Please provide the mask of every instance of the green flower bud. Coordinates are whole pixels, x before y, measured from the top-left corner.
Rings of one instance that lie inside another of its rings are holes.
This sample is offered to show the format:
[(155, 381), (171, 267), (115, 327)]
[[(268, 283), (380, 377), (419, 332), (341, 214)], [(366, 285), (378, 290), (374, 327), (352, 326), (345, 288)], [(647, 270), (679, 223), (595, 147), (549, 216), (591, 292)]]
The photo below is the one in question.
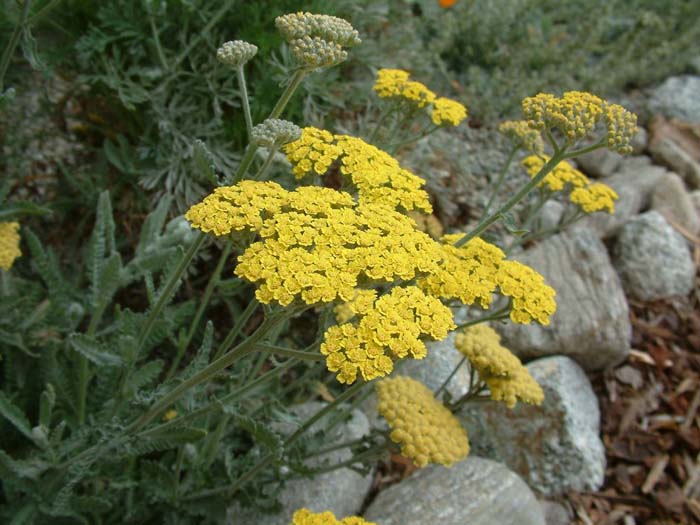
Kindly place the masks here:
[(317, 37), (306, 37), (290, 41), (290, 45), (292, 53), (297, 61), (303, 68), (311, 70), (326, 67), (334, 66), (344, 61), (347, 57), (347, 52), (343, 50), (339, 44), (327, 41)]
[(259, 146), (270, 148), (288, 143), (299, 139), (301, 135), (301, 129), (291, 122), (279, 119), (267, 119), (254, 127), (251, 132), (252, 141)]
[(225, 42), (217, 51), (217, 56), (218, 60), (225, 64), (235, 67), (242, 66), (255, 56), (258, 50), (257, 46), (241, 40)]
[(358, 33), (347, 20), (332, 16), (298, 12), (277, 17), (275, 22), (278, 29), (289, 42), (306, 37), (316, 37), (345, 47), (349, 47), (361, 43)]

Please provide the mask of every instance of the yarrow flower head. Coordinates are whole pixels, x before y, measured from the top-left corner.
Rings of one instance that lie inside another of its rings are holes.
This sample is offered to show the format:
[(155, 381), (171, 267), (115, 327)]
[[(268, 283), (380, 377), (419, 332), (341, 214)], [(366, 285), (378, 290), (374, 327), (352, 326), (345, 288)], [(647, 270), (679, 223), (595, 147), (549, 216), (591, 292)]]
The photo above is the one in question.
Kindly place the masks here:
[(492, 294), (498, 291), (512, 300), (511, 321), (522, 324), (528, 324), (534, 320), (543, 325), (549, 324), (551, 315), (556, 311), (555, 291), (544, 282), (544, 278), (537, 272), (519, 262), (506, 260), (504, 252), (496, 246), (478, 238), (474, 238), (459, 248), (452, 245), (461, 238), (462, 233), (443, 236), (441, 248), (444, 257), (439, 271), (418, 280), (416, 284), (429, 294), (445, 299), (457, 299), (464, 304), (471, 305), (478, 301), (483, 308), (488, 308), (492, 300)]
[(254, 57), (257, 53), (259, 47), (244, 41), (237, 40), (226, 42), (217, 50), (217, 59), (223, 63), (233, 67), (238, 67), (242, 66)]
[(607, 132), (604, 138), (608, 149), (624, 154), (632, 152), (631, 141), (638, 130), (636, 124), (637, 116), (616, 104), (611, 104), (596, 96), (586, 92), (570, 91), (559, 97), (549, 94), (539, 94), (533, 97), (525, 98), (522, 103), (523, 112), (530, 127), (542, 131), (555, 128), (562, 132), (568, 141), (572, 143), (585, 137), (594, 131), (598, 122), (604, 120)]
[(468, 328), (456, 335), (455, 342), (455, 347), (467, 358), (478, 373), (480, 378), (485, 381), (489, 388), (492, 399), (505, 402), (510, 409), (519, 401), (535, 405), (540, 405), (544, 398), (544, 394), (540, 386), (529, 373), (518, 358), (507, 349), (501, 345), (500, 336), (492, 328), (485, 324), (480, 324)]
[(561, 98), (550, 94), (539, 94), (533, 97), (529, 97), (523, 100), (522, 106), (525, 117), (531, 127), (540, 131), (553, 128), (559, 129), (569, 141), (575, 141), (583, 138), (593, 131), (598, 121), (602, 118), (604, 111), (604, 101), (598, 97), (589, 93), (576, 91), (565, 92)]
[(314, 14), (307, 12), (298, 12), (277, 17), (275, 21), (276, 27), (289, 42), (306, 37), (317, 37), (330, 42), (334, 42), (344, 47), (351, 47), (360, 43), (359, 33), (345, 20), (334, 16), (318, 14)]
[(388, 375), (393, 369), (394, 360), (406, 358), (422, 359), (428, 353), (422, 339), (426, 337), (435, 340), (443, 340), (455, 326), (451, 310), (442, 304), (437, 298), (427, 295), (415, 286), (397, 287), (370, 304), (368, 301), (372, 295), (366, 294), (362, 299), (362, 304), (357, 304), (354, 311), (359, 320), (330, 327), (326, 332), (319, 351), (326, 356), (327, 369), (332, 372), (338, 372), (337, 378), (340, 383), (354, 383), (359, 372), (365, 381)]
[(0, 269), (9, 271), (17, 258), (21, 256), (19, 228), (19, 222), (0, 222)]
[(467, 108), (462, 104), (456, 101), (444, 97), (440, 97), (433, 101), (431, 118), (434, 124), (438, 126), (445, 126), (443, 125), (455, 126), (459, 125), (463, 120), (467, 118)]
[[(617, 193), (610, 187), (602, 183), (593, 183), (581, 172), (563, 160), (549, 172), (539, 184), (540, 187), (544, 186), (553, 192), (560, 192), (569, 191), (569, 200), (580, 207), (586, 213), (592, 213), (598, 211), (606, 211), (610, 214), (614, 213), (614, 203), (618, 198)], [(533, 179), (550, 159), (546, 154), (540, 157), (532, 155), (523, 159), (522, 165)]]
[(469, 452), (469, 444), (466, 430), (460, 424), (456, 417), (441, 403), (437, 401), (430, 390), (420, 382), (409, 377), (400, 376), (379, 381), (376, 386), (378, 397), (378, 411), (387, 421), (391, 429), (390, 439), (401, 446), (401, 454), (412, 460), (417, 467), (425, 467), (431, 462), (449, 466), (466, 458)]
[(349, 22), (337, 17), (326, 15), (298, 12), (277, 17), (275, 22), (278, 29), (287, 40), (298, 63), (303, 67), (310, 70), (336, 65), (347, 58), (347, 52), (342, 48), (355, 46), (361, 42), (358, 33)]
[(305, 508), (303, 508), (296, 511), (292, 518), (292, 525), (377, 525), (376, 523), (367, 521), (360, 517), (352, 516), (338, 520), (332, 512), (328, 511), (319, 513), (315, 513)]
[(604, 111), (607, 134), (606, 139), (608, 148), (622, 154), (628, 154), (632, 152), (631, 141), (638, 132), (637, 121), (637, 116), (618, 104), (606, 104)]
[(291, 122), (280, 119), (274, 119), (270, 118), (265, 120), (261, 123), (254, 126), (251, 132), (251, 136), (252, 140), (256, 145), (268, 148), (276, 147), (299, 139), (301, 135), (301, 129)]
[(298, 179), (308, 174), (324, 175), (336, 161), (339, 161), (341, 175), (349, 178), (358, 191), (361, 203), (377, 203), (407, 210), (418, 209), (428, 212), (432, 211), (428, 195), (423, 188), (425, 181), (408, 170), (401, 167), (397, 160), (387, 153), (365, 142), (361, 139), (345, 135), (334, 135), (326, 131), (311, 127), (303, 128), (301, 139), (285, 145), (284, 150), (293, 167), (293, 172)]
[(544, 152), (544, 144), (540, 132), (536, 129), (531, 128), (526, 121), (505, 121), (499, 125), (498, 131), (512, 142), (515, 147), (523, 147), (536, 155), (542, 156)]

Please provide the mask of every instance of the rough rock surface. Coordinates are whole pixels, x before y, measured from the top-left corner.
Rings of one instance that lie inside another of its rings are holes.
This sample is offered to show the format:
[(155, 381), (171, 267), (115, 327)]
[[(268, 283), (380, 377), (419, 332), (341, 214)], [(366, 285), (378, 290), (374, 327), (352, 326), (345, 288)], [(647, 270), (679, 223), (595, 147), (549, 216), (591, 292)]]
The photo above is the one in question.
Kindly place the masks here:
[(581, 170), (592, 177), (603, 178), (609, 177), (615, 174), (622, 160), (622, 156), (618, 153), (602, 148), (577, 157), (576, 160)]
[(563, 204), (555, 200), (548, 200), (543, 206), (538, 219), (541, 229), (546, 230), (555, 228), (560, 222), (564, 212), (565, 208)]
[[(360, 510), (365, 497), (371, 486), (372, 475), (364, 476), (348, 468), (344, 468), (316, 476), (312, 479), (304, 478), (289, 480), (281, 491), (271, 488), (275, 496), (279, 498), (283, 508), (281, 512), (273, 514), (264, 514), (235, 506), (229, 509), (227, 521), (228, 525), (286, 525), (291, 522), (291, 517), (296, 510), (302, 507), (308, 508), (315, 512), (329, 510), (339, 517), (357, 514)], [(329, 439), (329, 444), (360, 438), (369, 432), (369, 424), (366, 417), (358, 410), (354, 410), (350, 420), (337, 426)], [(332, 464), (347, 460), (352, 456), (346, 448), (309, 459), (308, 465), (318, 466), (324, 462)], [(302, 422), (323, 407), (324, 403), (312, 401), (294, 407), (293, 411)], [(279, 432), (292, 433), (298, 425), (290, 423), (286, 423), (278, 427)], [(310, 432), (319, 431), (327, 420), (323, 420), (311, 427)]]
[(700, 163), (696, 162), (694, 158), (672, 139), (668, 138), (653, 141), (650, 147), (650, 150), (655, 160), (661, 164), (667, 166), (674, 172), (679, 174), (691, 188), (696, 188), (700, 187)]
[(381, 492), (365, 512), (365, 519), (384, 525), (545, 525), (542, 509), (529, 488), (520, 478), (501, 464), (481, 458), (471, 456), (450, 468), (432, 466), (415, 472), (411, 477)]
[(502, 334), (504, 344), (521, 357), (532, 358), (554, 355), (565, 355), (574, 359), (587, 370), (597, 370), (616, 364), (623, 360), (629, 352), (631, 331), (628, 315), (628, 305), (619, 279), (610, 261), (604, 245), (592, 231), (580, 228), (573, 231), (548, 238), (531, 249), (514, 257), (537, 270), (556, 291), (557, 312), (553, 315), (549, 326), (542, 326), (538, 324), (520, 325), (509, 323), (497, 328)]
[(652, 195), (651, 209), (661, 212), (671, 223), (676, 223), (694, 235), (700, 233), (700, 217), (694, 207), (688, 191), (686, 189), (682, 179), (674, 173), (669, 172), (660, 179)]
[(700, 91), (700, 76), (686, 75), (671, 77), (652, 91), (650, 95), (649, 108), (652, 112), (659, 112), (669, 117), (674, 117), (691, 122), (700, 122), (700, 97), (697, 96)]
[(695, 270), (689, 247), (682, 235), (673, 229), (661, 214), (655, 211), (651, 211), (637, 217), (622, 228), (613, 249), (613, 262), (620, 276), (625, 290), (629, 297), (642, 300), (649, 300), (679, 295), (687, 295), (693, 287)]
[(545, 518), (546, 525), (570, 525), (573, 523), (571, 514), (563, 505), (557, 502), (544, 500), (539, 502), (542, 506)]
[(597, 490), (603, 484), (605, 465), (605, 449), (599, 437), (600, 415), (597, 398), (585, 373), (573, 360), (562, 356), (555, 356), (534, 361), (527, 365), (528, 370), (544, 389), (545, 399), (540, 407), (519, 403), (511, 410), (505, 404), (495, 402), (479, 403), (467, 408), (459, 417), (468, 431), (473, 453), (502, 462), (519, 475), (534, 489), (544, 494), (553, 495), (572, 490)]
[(593, 214), (585, 218), (574, 226), (574, 229), (581, 228), (592, 229), (604, 238), (614, 235), (621, 226), (649, 205), (652, 192), (663, 175), (667, 173), (665, 168), (653, 165), (648, 157), (640, 156), (636, 157), (625, 158), (620, 165), (617, 173), (603, 181), (618, 193), (619, 198), (615, 204), (615, 213), (611, 215), (603, 212)]

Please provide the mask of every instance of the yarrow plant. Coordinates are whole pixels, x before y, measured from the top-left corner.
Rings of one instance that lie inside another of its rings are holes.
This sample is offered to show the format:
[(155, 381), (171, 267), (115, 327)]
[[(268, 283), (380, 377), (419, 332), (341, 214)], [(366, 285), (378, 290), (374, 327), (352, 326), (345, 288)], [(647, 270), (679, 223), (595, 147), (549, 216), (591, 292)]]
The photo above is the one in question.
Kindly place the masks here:
[[(42, 367), (52, 372), (41, 388), (39, 407), (27, 405), (19, 380), (0, 396), (0, 412), (14, 429), (13, 439), (25, 443), (18, 457), (0, 454), (7, 475), (9, 510), (39, 524), (47, 515), (84, 521), (115, 522), (110, 509), (124, 507), (129, 521), (184, 520), (199, 524), (201, 512), (219, 523), (233, 499), (249, 503), (269, 495), (269, 485), (342, 467), (363, 468), (391, 453), (404, 454), (419, 468), (434, 463), (449, 467), (469, 455), (469, 441), (455, 414), (468, 403), (486, 397), (512, 407), (518, 402), (540, 404), (544, 393), (519, 360), (503, 346), (487, 321), (548, 325), (556, 312), (555, 292), (534, 269), (508, 258), (508, 250), (481, 236), (533, 190), (542, 198), (563, 193), (583, 212), (613, 211), (614, 193), (590, 182), (565, 161), (600, 146), (627, 153), (635, 128), (632, 114), (589, 93), (540, 94), (523, 102), (524, 120), (500, 126), (513, 143), (513, 155), (522, 148), (533, 154), (523, 162), (531, 179), (493, 212), (491, 199), (475, 229), (430, 236), (410, 214), (433, 211), (424, 178), (402, 166), (393, 153), (400, 147), (439, 129), (457, 126), (468, 117), (463, 103), (438, 96), (402, 70), (380, 69), (373, 90), (386, 106), (366, 139), (281, 120), (287, 104), (308, 74), (341, 63), (360, 37), (347, 21), (326, 15), (294, 13), (275, 20), (298, 64), (267, 120), (253, 122), (243, 68), (257, 57), (257, 46), (238, 40), (223, 44), (216, 55), (237, 77), (249, 141), (235, 172), (211, 177), (218, 187), (166, 226), (169, 203), (166, 199), (147, 218), (130, 260), (119, 252), (109, 194), (101, 194), (87, 256), (88, 301), (80, 305), (36, 235), (26, 234), (31, 258), (43, 274), (50, 299), (21, 325), (30, 324), (47, 308), (68, 327), (31, 335), (50, 341), (50, 350), (35, 354), (20, 336), (12, 361), (46, 359)], [(445, 340), (453, 330), (463, 359), (436, 391), (395, 371), (405, 359), (423, 360), (430, 350), (426, 342)], [(389, 430), (376, 429), (363, 438), (339, 445), (323, 441), (363, 398), (374, 391)], [(327, 403), (286, 434), (271, 424), (291, 394), (305, 395), (310, 378), (318, 378)], [(0, 274), (4, 283), (19, 252), (16, 221), (0, 223)], [(301, 508), (292, 518), (293, 525), (373, 525), (359, 517), (338, 517)], [(206, 248), (220, 251), (201, 294), (192, 290), (198, 254)], [(448, 383), (460, 366), (470, 366), (470, 391), (457, 400), (448, 395)], [(350, 460), (314, 468), (308, 458), (346, 446), (353, 452)], [(147, 310), (139, 313), (117, 301), (132, 296), (142, 280)], [(292, 168), (273, 182), (268, 173), (276, 153), (282, 152)], [(456, 323), (454, 309), (467, 307), (469, 321)], [(577, 146), (598, 132), (599, 123), (605, 127), (592, 146)], [(145, 491), (147, 504), (136, 504), (137, 489)]]

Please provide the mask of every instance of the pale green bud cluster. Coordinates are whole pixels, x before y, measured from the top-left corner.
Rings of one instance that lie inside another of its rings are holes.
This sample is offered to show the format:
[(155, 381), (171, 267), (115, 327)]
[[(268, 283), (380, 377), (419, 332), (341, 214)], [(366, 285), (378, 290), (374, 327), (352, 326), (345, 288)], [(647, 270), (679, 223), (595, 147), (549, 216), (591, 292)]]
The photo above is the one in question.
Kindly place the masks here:
[(305, 36), (305, 37), (291, 41), (290, 45), (292, 53), (299, 64), (308, 69), (316, 69), (336, 65), (344, 61), (347, 57), (347, 52), (338, 44), (324, 40), (318, 37), (313, 37)]
[(275, 22), (278, 29), (289, 42), (306, 37), (314, 37), (346, 47), (351, 47), (361, 42), (358, 33), (347, 20), (332, 16), (298, 12), (277, 17)]
[(235, 67), (239, 67), (243, 65), (253, 58), (257, 53), (259, 47), (244, 41), (237, 40), (224, 43), (217, 51), (217, 56), (218, 60), (225, 64)]
[(251, 132), (252, 141), (259, 146), (270, 148), (282, 145), (296, 140), (301, 137), (301, 129), (292, 122), (280, 119), (267, 119), (254, 127)]
[(281, 16), (276, 18), (276, 26), (287, 40), (295, 58), (302, 67), (309, 70), (332, 66), (344, 61), (347, 57), (347, 53), (343, 48), (352, 46), (361, 42), (357, 32), (350, 23), (338, 17), (299, 12)]

